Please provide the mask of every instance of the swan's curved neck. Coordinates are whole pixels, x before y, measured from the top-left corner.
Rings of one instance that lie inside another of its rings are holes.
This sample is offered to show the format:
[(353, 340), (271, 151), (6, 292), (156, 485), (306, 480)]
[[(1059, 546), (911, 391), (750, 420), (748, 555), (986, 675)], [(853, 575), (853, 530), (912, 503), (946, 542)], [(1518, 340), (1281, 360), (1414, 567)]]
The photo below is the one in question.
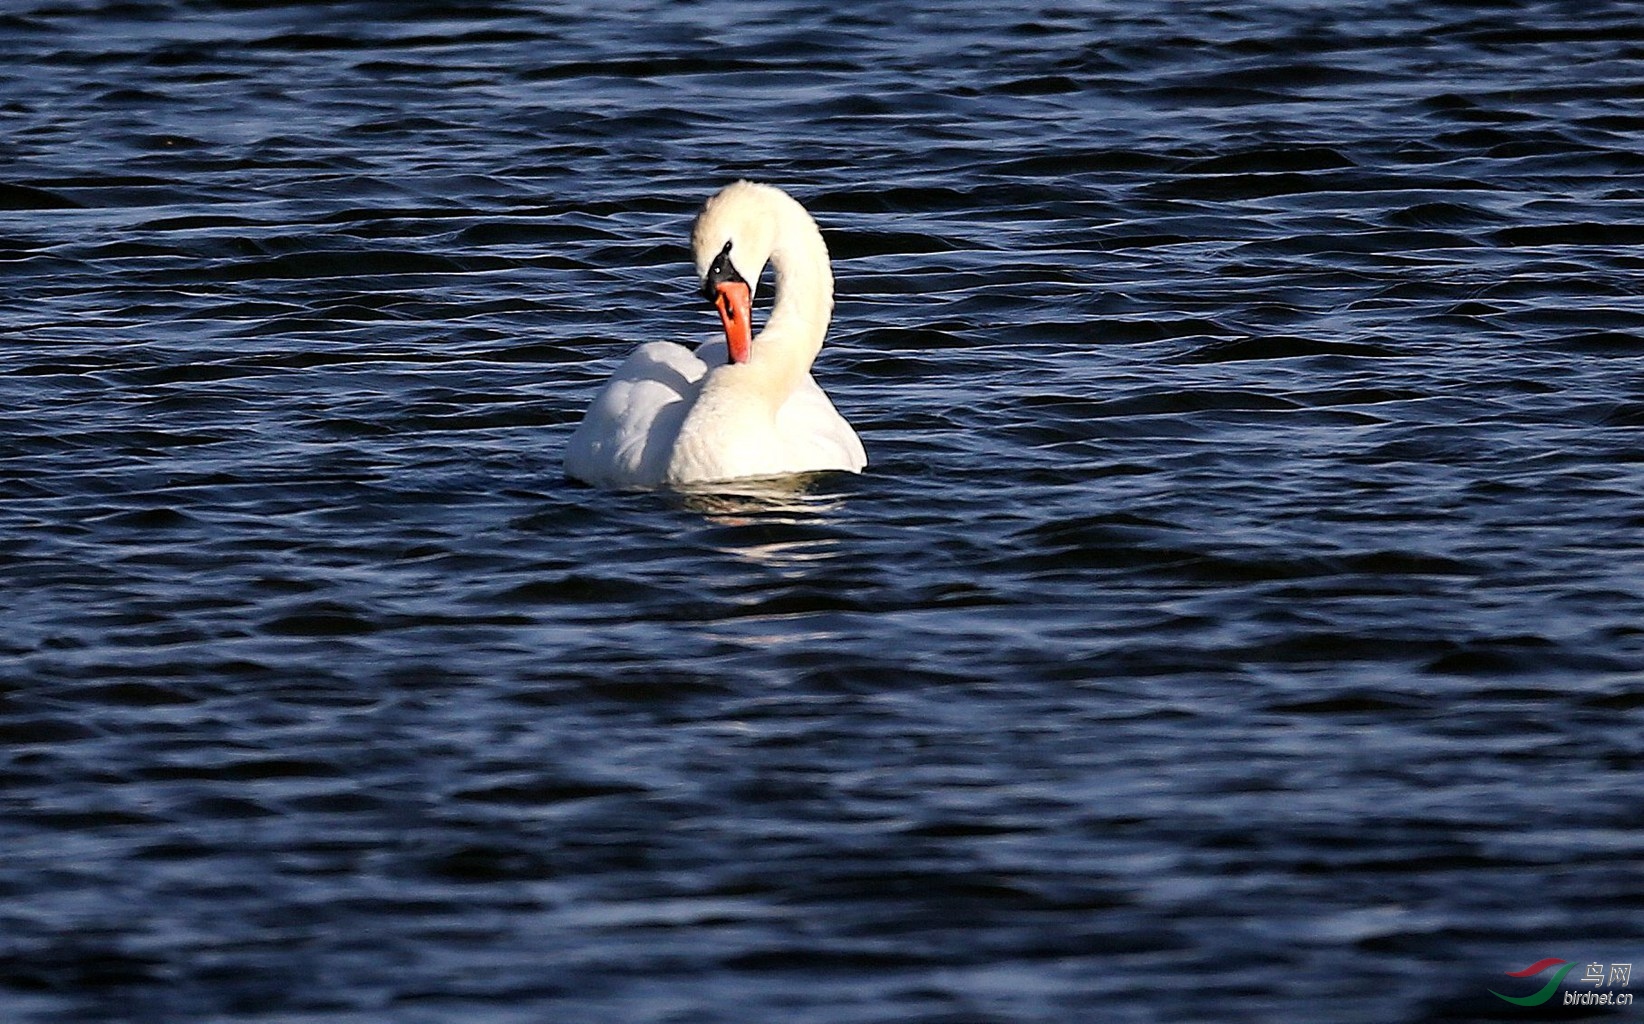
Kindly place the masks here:
[(775, 302), (764, 329), (754, 338), (748, 366), (762, 376), (771, 377), (770, 387), (780, 392), (783, 399), (808, 373), (825, 337), (833, 309), (833, 279), (827, 249), (818, 229), (803, 208), (791, 202), (777, 205), (776, 242), (769, 259), (774, 275)]

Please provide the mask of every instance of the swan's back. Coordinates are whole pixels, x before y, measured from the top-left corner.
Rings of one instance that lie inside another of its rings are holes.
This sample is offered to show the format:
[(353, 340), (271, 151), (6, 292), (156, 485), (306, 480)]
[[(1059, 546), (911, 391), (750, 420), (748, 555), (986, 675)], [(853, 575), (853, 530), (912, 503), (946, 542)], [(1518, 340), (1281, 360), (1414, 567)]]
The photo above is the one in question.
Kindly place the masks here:
[(708, 364), (683, 346), (670, 342), (652, 342), (640, 346), (622, 363), (592, 402), (565, 449), (564, 465), (567, 475), (590, 485), (613, 488), (654, 488), (664, 482), (672, 449), (681, 425), (699, 393)]

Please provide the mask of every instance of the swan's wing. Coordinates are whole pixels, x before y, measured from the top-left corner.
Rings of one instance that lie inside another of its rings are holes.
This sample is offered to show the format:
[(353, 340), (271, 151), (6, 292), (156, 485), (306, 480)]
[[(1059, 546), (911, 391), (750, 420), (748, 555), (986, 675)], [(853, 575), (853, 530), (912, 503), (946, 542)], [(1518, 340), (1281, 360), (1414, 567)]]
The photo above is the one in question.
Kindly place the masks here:
[(606, 487), (655, 487), (662, 481), (679, 426), (699, 390), (708, 365), (682, 345), (656, 341), (640, 346), (621, 364), (591, 404), (567, 445), (563, 466), (567, 475), (583, 482)]
[[(776, 425), (782, 452), (785, 472), (806, 472), (816, 470), (846, 470), (859, 473), (867, 464), (865, 449), (855, 431), (836, 409), (827, 395), (808, 373), (778, 411)], [(699, 345), (695, 352), (708, 370), (724, 364), (729, 360), (727, 346), (723, 337)]]
[(777, 412), (777, 429), (795, 462), (794, 471), (827, 470), (861, 471), (867, 464), (865, 449), (854, 429), (837, 411), (824, 391), (808, 374)]
[(724, 337), (720, 336), (697, 345), (694, 355), (703, 362), (706, 368), (711, 370), (728, 362), (728, 346)]

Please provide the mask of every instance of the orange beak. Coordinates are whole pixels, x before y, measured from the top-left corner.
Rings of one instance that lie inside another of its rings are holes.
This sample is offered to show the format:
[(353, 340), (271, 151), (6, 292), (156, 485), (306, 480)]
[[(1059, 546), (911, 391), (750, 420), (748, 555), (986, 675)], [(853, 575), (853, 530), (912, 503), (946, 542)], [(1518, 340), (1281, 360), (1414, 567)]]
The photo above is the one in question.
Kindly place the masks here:
[(714, 287), (715, 293), (714, 304), (719, 313), (726, 336), (729, 358), (732, 363), (747, 363), (751, 355), (752, 332), (751, 325), (751, 294), (749, 286), (745, 282), (728, 280), (717, 283)]

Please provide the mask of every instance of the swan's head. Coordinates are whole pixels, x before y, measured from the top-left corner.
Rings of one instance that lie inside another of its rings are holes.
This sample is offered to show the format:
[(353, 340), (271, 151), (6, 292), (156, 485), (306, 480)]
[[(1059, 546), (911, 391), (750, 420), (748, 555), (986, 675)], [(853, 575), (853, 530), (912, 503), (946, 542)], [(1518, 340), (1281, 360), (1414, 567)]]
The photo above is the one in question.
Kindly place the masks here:
[(704, 297), (717, 308), (726, 334), (730, 360), (736, 363), (748, 362), (752, 350), (751, 301), (761, 275), (775, 248), (779, 217), (783, 206), (794, 202), (775, 187), (741, 181), (726, 187), (709, 199), (696, 219), (692, 235), (693, 257)]

